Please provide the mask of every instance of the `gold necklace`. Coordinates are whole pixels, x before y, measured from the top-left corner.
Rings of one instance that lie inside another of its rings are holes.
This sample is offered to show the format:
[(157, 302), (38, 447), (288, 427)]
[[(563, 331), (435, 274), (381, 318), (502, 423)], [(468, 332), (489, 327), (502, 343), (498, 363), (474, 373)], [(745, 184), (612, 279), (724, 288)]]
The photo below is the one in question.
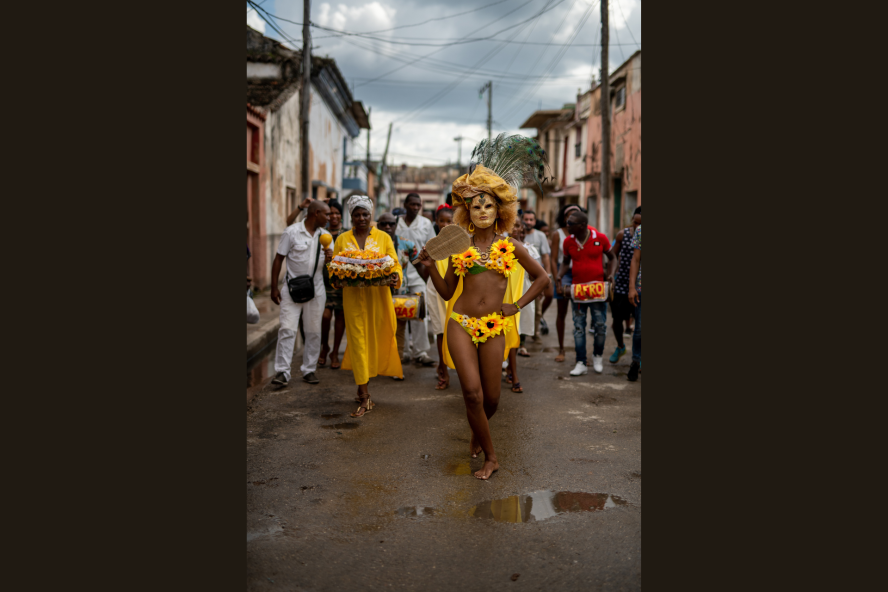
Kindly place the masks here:
[(480, 262), (485, 265), (488, 261), (490, 256), (489, 251), (492, 246), (496, 241), (496, 235), (494, 235), (490, 245), (483, 253), (478, 248), (475, 243), (475, 238), (476, 237), (472, 236), (472, 242), (474, 248), (479, 252)]
[(587, 228), (587, 235), (585, 239), (581, 242), (577, 239), (576, 241), (578, 246), (578, 250), (582, 250), (584, 246), (588, 240), (591, 235), (591, 231), (589, 233)]

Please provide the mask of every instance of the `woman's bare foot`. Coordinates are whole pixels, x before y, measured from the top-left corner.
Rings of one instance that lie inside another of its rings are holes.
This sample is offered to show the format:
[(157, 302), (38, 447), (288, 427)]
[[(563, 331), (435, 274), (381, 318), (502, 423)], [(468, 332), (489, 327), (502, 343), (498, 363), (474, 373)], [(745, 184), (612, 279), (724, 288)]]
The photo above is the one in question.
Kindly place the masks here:
[(326, 358), (329, 352), (329, 345), (323, 345), (317, 362), (317, 366), (321, 367), (325, 366), (326, 362)]
[(565, 358), (565, 351), (562, 349), (556, 357), (554, 361), (559, 362), (564, 362)]
[(495, 460), (486, 460), (484, 464), (480, 470), (474, 473), (475, 477), (482, 480), (487, 480), (492, 474), (498, 470), (499, 466), (498, 462)]
[(446, 367), (439, 366), (437, 370), (438, 379), (438, 383), (435, 390), (446, 390), (449, 386), (449, 374)]
[(340, 367), (340, 363), (337, 352), (333, 352), (330, 356), (331, 369), (339, 369)]
[(471, 437), (470, 448), (471, 458), (477, 458), (479, 453), (481, 453), (482, 449), (480, 445), (477, 442), (473, 432)]

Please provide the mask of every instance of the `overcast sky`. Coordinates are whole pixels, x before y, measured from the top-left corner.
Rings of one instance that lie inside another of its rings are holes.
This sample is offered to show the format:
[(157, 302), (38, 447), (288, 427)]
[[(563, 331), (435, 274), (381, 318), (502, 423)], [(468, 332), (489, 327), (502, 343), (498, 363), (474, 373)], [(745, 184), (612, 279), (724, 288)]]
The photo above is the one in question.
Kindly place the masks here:
[[(389, 162), (434, 165), (457, 160), (457, 143), (452, 138), (463, 135), (462, 160), (465, 164), (476, 142), (486, 137), (487, 95), (481, 97), (479, 91), (488, 80), (493, 80), (493, 135), (504, 131), (534, 136), (535, 130), (517, 128), (537, 109), (556, 109), (576, 101), (577, 89), (588, 90), (593, 73), (597, 80), (600, 70), (600, 0), (348, 0), (337, 2), (312, 2), (311, 21), (318, 25), (347, 32), (371, 34), (373, 39), (312, 28), (313, 53), (333, 57), (357, 99), (371, 109), (371, 158), (382, 157), (389, 122), (393, 122)], [(641, 44), (641, 0), (610, 0), (610, 70), (622, 64)], [(247, 23), (263, 33), (301, 50), (302, 26), (269, 17), (292, 41), (283, 38), (247, 7)], [(255, 0), (259, 7), (280, 18), (302, 23), (303, 0)], [(366, 130), (355, 140), (360, 159), (366, 155)], [(492, 36), (491, 40), (469, 41)]]

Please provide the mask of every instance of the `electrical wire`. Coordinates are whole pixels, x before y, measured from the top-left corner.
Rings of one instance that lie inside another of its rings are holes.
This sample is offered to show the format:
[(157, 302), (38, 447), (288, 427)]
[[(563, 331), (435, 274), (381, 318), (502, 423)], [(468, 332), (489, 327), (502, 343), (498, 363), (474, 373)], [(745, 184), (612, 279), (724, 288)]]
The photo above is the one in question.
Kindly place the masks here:
[[(386, 73), (377, 77), (370, 81), (362, 84), (369, 84), (369, 83), (386, 77), (389, 75), (417, 62), (427, 58), (441, 51), (446, 47), (451, 45), (446, 45), (440, 49), (429, 53)], [(466, 37), (492, 24), (491, 22), (477, 29), (466, 35)], [(534, 0), (529, 0), (520, 6), (515, 10), (522, 8)]]
[[(334, 29), (311, 23), (312, 26), (324, 30), (337, 32), (345, 35), (354, 36), (395, 44), (418, 45), (443, 47), (447, 47), (458, 44), (461, 45), (491, 39), (495, 36), (538, 18), (539, 14), (525, 20), (509, 26), (486, 37), (474, 38), (463, 37), (456, 41), (442, 44), (424, 43), (410, 43), (375, 37), (366, 34), (352, 33)], [(529, 1), (512, 11), (512, 15), (517, 10), (529, 3)], [(490, 25), (486, 25), (472, 32), (474, 33)], [(560, 0), (553, 8), (565, 0)]]
[(638, 48), (640, 51), (641, 46), (635, 39), (628, 22), (623, 12), (619, 1), (616, 1), (616, 3), (626, 26), (626, 28), (629, 33), (630, 37)]
[[(614, 26), (612, 29), (615, 37), (619, 44), (619, 39), (616, 31), (618, 27)], [(611, 4), (609, 7), (609, 11), (611, 14), (611, 18), (615, 19), (615, 15)], [(625, 57), (622, 51), (622, 46), (617, 46), (621, 54), (622, 61), (625, 62)]]
[[(407, 116), (399, 118), (399, 122), (403, 122), (408, 121), (441, 98), (450, 92), (458, 85), (466, 79), (457, 76), (453, 83), (435, 95), (415, 109), (407, 114)], [(474, 70), (495, 55), (505, 47), (505, 44), (492, 50), (472, 66), (466, 69), (469, 71)], [(549, 8), (544, 8), (537, 16), (554, 7)], [(517, 29), (513, 37), (514, 38), (520, 33), (521, 29)], [(521, 24), (524, 26), (533, 19), (528, 19)]]
[[(509, 119), (516, 110), (515, 107), (524, 104), (531, 92), (535, 92), (537, 87), (547, 78), (544, 77), (536, 83), (532, 90), (528, 89), (521, 95), (521, 99), (518, 99), (516, 104), (516, 97), (504, 105), (503, 110), (508, 112), (502, 119)], [(574, 5), (576, 4), (576, 0), (574, 0), (561, 22), (556, 30), (560, 30), (570, 15)], [(546, 51), (544, 48), (539, 54), (533, 65), (528, 69), (528, 73), (534, 69)], [(571, 39), (572, 40), (575, 38), (585, 21), (586, 16), (584, 16), (583, 23), (579, 25)], [(551, 71), (552, 62), (550, 62), (550, 66), (545, 69), (546, 72)], [(555, 54), (556, 58), (562, 52), (567, 50), (563, 49)], [(593, 5), (585, 12), (587, 16), (592, 9)], [(510, 111), (510, 106), (513, 106)]]
[[(498, 0), (498, 1), (484, 6), (456, 14), (443, 17), (435, 17), (419, 23), (398, 26), (388, 29), (359, 33), (348, 33), (357, 35), (374, 34), (423, 25), (433, 21), (441, 20), (445, 20), (459, 16), (482, 10), (491, 6), (503, 3), (508, 0)], [(340, 35), (331, 35), (329, 36), (317, 37), (317, 39), (321, 39), (338, 37)]]

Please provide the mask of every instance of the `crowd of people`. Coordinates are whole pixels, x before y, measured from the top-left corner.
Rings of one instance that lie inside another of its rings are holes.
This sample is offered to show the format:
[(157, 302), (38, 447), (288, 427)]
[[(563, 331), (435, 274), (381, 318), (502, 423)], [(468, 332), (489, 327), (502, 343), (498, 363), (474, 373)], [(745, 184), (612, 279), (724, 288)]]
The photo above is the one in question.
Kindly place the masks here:
[[(497, 408), (501, 382), (506, 379), (514, 393), (522, 393), (517, 357), (530, 357), (525, 340), (537, 341), (550, 330), (542, 315), (556, 300), (557, 363), (565, 361), (564, 334), (568, 303), (571, 309), (576, 360), (571, 376), (588, 374), (587, 332), (593, 335), (591, 367), (595, 373), (603, 373), (609, 300), (612, 330), (618, 344), (608, 361), (615, 365), (627, 351), (624, 337), (632, 336), (631, 364), (626, 377), (635, 382), (641, 367), (641, 208), (636, 208), (630, 225), (620, 230), (611, 242), (604, 232), (590, 225), (584, 208), (570, 203), (559, 210), (554, 231), (532, 211), (520, 211), (514, 189), (482, 165), (456, 180), (449, 198), (430, 218), (422, 214), (422, 199), (414, 192), (406, 196), (401, 207), (373, 219), (373, 201), (367, 196), (351, 196), (346, 203), (353, 227), (343, 229), (343, 206), (336, 200), (305, 200), (289, 218), (272, 265), (271, 299), (281, 307), (273, 385), (282, 386), (289, 384), (296, 331), (305, 334), (300, 372), (305, 383), (318, 384), (317, 367), (352, 370), (357, 388), (355, 417), (361, 417), (374, 408), (368, 380), (378, 375), (404, 381), (403, 363), (436, 367), (437, 390), (450, 388), (450, 368), (457, 371), (471, 429), (471, 457), (485, 452), (485, 465), (474, 476), (486, 480), (499, 466), (490, 436), (489, 421)], [(385, 284), (368, 287), (344, 287), (326, 266), (338, 253), (351, 249), (370, 250), (390, 256), (395, 263)], [(429, 256), (425, 245), (451, 223), (460, 225), (471, 234), (472, 246), (467, 252), (437, 262)], [(425, 318), (397, 318), (393, 297), (410, 295), (424, 302)], [(608, 298), (595, 301), (576, 301), (575, 286), (608, 281)], [(348, 340), (343, 358), (338, 357), (343, 334)], [(276, 284), (283, 267), (286, 273), (283, 290)], [(430, 333), (435, 341), (437, 358), (432, 358)], [(328, 342), (332, 323), (333, 343)]]

